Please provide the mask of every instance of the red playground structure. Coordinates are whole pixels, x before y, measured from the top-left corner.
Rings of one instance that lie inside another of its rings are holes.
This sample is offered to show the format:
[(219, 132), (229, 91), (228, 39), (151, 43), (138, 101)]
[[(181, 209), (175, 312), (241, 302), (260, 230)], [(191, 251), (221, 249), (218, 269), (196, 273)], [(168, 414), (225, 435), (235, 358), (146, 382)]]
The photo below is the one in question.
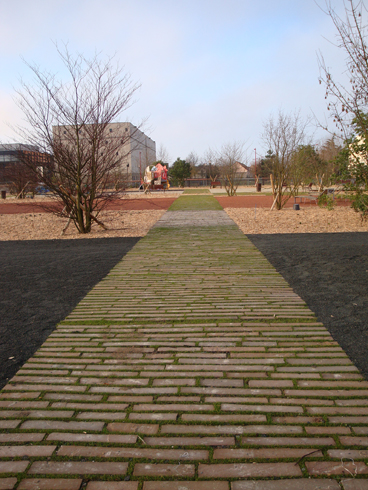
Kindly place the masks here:
[(159, 189), (168, 190), (170, 186), (168, 179), (168, 171), (166, 165), (162, 165), (159, 163), (155, 165), (146, 166), (143, 184), (144, 192), (146, 193), (154, 189)]

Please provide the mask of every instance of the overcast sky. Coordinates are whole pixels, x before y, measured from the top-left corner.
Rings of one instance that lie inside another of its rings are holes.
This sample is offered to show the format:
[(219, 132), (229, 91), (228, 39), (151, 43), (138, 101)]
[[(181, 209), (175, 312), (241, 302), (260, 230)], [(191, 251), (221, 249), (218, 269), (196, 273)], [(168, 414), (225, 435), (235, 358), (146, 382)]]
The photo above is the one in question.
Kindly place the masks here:
[[(71, 49), (91, 57), (96, 50), (108, 55), (114, 54), (135, 82), (142, 84), (136, 95), (137, 102), (119, 120), (129, 120), (136, 124), (148, 117), (145, 130), (158, 146), (164, 145), (173, 161), (178, 157), (185, 158), (192, 150), (202, 156), (209, 147), (216, 148), (227, 142), (244, 141), (250, 157), (256, 147), (260, 155), (266, 153), (261, 138), (264, 120), (280, 109), (286, 112), (300, 110), (305, 118), (313, 113), (322, 121), (327, 113), (323, 87), (319, 85), (317, 53), (320, 49), (329, 65), (339, 78), (344, 70), (344, 54), (330, 43), (337, 37), (331, 19), (323, 13), (314, 0), (29, 0), (0, 0), (0, 142), (10, 142), (17, 138), (8, 126), (21, 123), (22, 115), (13, 100), (14, 88), (19, 87), (19, 78), (30, 79), (29, 70), (22, 60), (38, 63), (40, 67), (63, 76), (63, 68), (56, 54), (54, 43), (68, 43)], [(344, 0), (332, 0), (332, 4), (341, 12)], [(322, 131), (317, 131), (315, 138), (324, 137)], [(322, 6), (325, 0), (316, 0)]]

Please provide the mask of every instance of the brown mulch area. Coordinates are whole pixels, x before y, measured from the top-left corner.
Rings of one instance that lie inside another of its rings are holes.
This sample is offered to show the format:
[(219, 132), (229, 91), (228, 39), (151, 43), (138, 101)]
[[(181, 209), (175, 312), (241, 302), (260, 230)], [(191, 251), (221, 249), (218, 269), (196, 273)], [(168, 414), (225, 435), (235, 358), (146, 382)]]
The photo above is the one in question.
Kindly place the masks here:
[[(230, 197), (226, 196), (222, 197), (218, 197), (214, 196), (223, 208), (255, 208), (255, 206), (262, 208), (271, 208), (273, 201), (273, 197), (265, 195), (254, 196), (253, 194), (249, 196), (234, 196)], [(315, 201), (306, 202), (300, 203), (300, 207), (315, 207), (317, 206)], [(350, 202), (342, 200), (336, 200), (336, 204), (339, 206), (350, 206)], [(286, 208), (292, 208), (294, 203), (294, 199), (292, 197), (285, 205)]]
[[(130, 211), (133, 210), (167, 210), (174, 201), (175, 201), (176, 197), (171, 197), (169, 198), (157, 198), (135, 199), (121, 199), (112, 201), (106, 206), (105, 210), (109, 211), (118, 210)], [(9, 202), (0, 204), (0, 214), (18, 214), (39, 213), (50, 212), (54, 209), (60, 208), (60, 205), (52, 201), (43, 201), (45, 202), (25, 203), (18, 203)]]

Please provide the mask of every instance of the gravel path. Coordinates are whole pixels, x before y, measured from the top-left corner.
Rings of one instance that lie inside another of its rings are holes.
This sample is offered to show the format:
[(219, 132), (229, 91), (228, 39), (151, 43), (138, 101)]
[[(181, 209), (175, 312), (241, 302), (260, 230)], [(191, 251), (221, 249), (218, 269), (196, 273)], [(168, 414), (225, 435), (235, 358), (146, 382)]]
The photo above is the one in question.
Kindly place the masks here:
[(99, 282), (122, 257), (138, 242), (140, 238), (111, 238), (107, 239), (79, 240), (49, 240), (0, 242), (0, 268), (1, 272), (0, 291), (0, 336), (0, 389), (6, 384), (6, 380), (14, 375), (23, 363), (38, 349), (55, 327), (57, 323), (65, 318), (95, 284)]
[(368, 380), (368, 233), (343, 233), (247, 235), (250, 239), (283, 276), (298, 294), (308, 305), (312, 309), (362, 373)]

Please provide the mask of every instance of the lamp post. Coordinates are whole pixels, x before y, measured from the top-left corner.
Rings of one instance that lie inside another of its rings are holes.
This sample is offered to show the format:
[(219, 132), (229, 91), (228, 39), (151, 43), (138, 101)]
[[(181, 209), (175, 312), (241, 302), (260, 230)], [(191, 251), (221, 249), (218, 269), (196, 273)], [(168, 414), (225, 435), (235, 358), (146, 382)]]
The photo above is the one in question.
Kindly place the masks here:
[(255, 153), (255, 184), (257, 187), (257, 169), (256, 154), (256, 148), (254, 149)]
[(142, 180), (141, 165), (141, 150), (139, 153), (139, 163), (140, 179), (140, 184), (142, 184)]

